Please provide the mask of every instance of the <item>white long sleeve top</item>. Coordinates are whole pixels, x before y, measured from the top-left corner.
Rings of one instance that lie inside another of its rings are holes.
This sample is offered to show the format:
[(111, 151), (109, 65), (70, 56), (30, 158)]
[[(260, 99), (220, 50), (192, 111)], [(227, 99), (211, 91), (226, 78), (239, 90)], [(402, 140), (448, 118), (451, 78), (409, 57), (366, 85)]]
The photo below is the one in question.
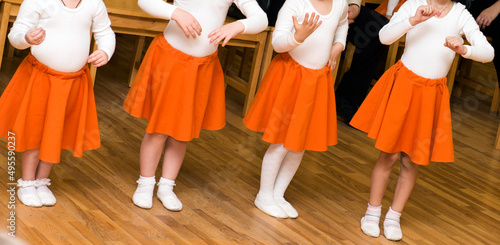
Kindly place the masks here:
[(465, 6), (459, 3), (454, 3), (448, 14), (441, 18), (435, 16), (413, 27), (409, 22), (409, 18), (415, 15), (417, 8), (422, 5), (427, 5), (426, 0), (407, 0), (394, 15), (388, 24), (381, 29), (379, 35), (381, 43), (389, 45), (394, 42), (406, 33), (406, 40), (404, 52), (401, 59), (405, 66), (418, 75), (427, 78), (434, 79), (441, 78), (446, 76), (450, 68), (454, 58), (455, 52), (444, 46), (445, 38), (449, 36), (461, 37), (463, 34), (472, 45), (465, 45), (467, 49), (467, 53), (462, 57), (482, 62), (490, 62), (494, 56), (494, 51), (472, 16), (465, 8)]
[(152, 16), (158, 18), (170, 20), (174, 11), (179, 8), (188, 12), (193, 15), (200, 24), (202, 28), (201, 36), (194, 38), (187, 38), (181, 28), (175, 21), (170, 21), (164, 32), (165, 39), (176, 49), (182, 52), (195, 57), (205, 57), (216, 52), (217, 47), (210, 43), (208, 36), (211, 32), (223, 26), (230, 5), (234, 2), (236, 5), (247, 18), (247, 19), (238, 20), (244, 25), (244, 33), (253, 34), (259, 33), (267, 28), (267, 16), (255, 0), (175, 0), (173, 5), (162, 0), (138, 0), (139, 7)]
[[(106, 8), (102, 0), (83, 0), (77, 8), (73, 9), (65, 7), (60, 0), (24, 0), (21, 6), (16, 20), (8, 36), (10, 42), (15, 48), (20, 49), (31, 48), (31, 52), (36, 59), (42, 63), (55, 70), (63, 72), (76, 72), (86, 65), (90, 49), (91, 31), (93, 32), (98, 48), (104, 51), (110, 59), (115, 50), (115, 35), (111, 28)], [(46, 33), (45, 41), (38, 45), (31, 45), (26, 41), (25, 36), (28, 31), (39, 27), (43, 28)]]
[(279, 53), (288, 52), (293, 59), (302, 66), (312, 69), (320, 69), (326, 66), (328, 62), (332, 45), (337, 42), (342, 44), (345, 48), (348, 27), (347, 12), (348, 3), (344, 0), (332, 0), (332, 9), (330, 13), (326, 15), (320, 15), (320, 19), (322, 23), (310, 36), (305, 39), (303, 43), (298, 43), (294, 37), (295, 31), (292, 16), (296, 17), (299, 23), (303, 22), (306, 13), (318, 13), (309, 0), (287, 0), (279, 12), (273, 36), (272, 43), (274, 50)]

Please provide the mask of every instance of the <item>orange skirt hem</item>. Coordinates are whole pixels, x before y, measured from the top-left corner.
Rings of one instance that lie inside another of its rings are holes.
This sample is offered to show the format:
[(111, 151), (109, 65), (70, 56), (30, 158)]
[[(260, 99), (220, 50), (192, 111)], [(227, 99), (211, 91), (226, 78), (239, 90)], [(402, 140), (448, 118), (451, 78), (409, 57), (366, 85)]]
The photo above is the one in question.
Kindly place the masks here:
[(305, 150), (326, 151), (328, 147), (337, 144), (337, 124), (334, 89), (331, 70), (327, 67), (317, 70), (309, 69), (300, 65), (287, 53), (283, 53), (276, 56), (273, 60), (264, 78), (256, 96), (243, 122), (250, 129), (257, 132), (263, 132), (263, 140), (270, 143), (283, 143), (284, 147), (291, 150), (300, 152)]
[(366, 133), (368, 137), (376, 140), (375, 147), (383, 152), (392, 153), (404, 152), (409, 155), (413, 162), (420, 165), (428, 165), (429, 161), (436, 162), (454, 162), (454, 157), (451, 118), (448, 90), (446, 84), (446, 78), (434, 79), (429, 79), (421, 77), (405, 67), (403, 63), (399, 62), (386, 71), (370, 92), (350, 123), (354, 127)]
[(61, 149), (72, 150), (74, 157), (83, 157), (83, 151), (96, 149), (101, 146), (93, 88), (88, 67), (84, 66), (80, 71), (68, 73), (56, 71), (41, 63), (33, 56), (29, 54), (20, 65), (0, 99), (0, 137), (7, 138), (10, 132), (15, 133), (15, 151), (20, 152), (35, 149), (40, 149), (39, 158), (43, 161), (53, 163), (60, 162)]
[(225, 102), (224, 77), (217, 53), (204, 57), (194, 57), (186, 54), (172, 47), (160, 33), (152, 42), (142, 63), (132, 87), (129, 91), (124, 103), (125, 110), (131, 115), (137, 118), (146, 118), (149, 122), (145, 131), (150, 134), (157, 133), (168, 135), (180, 141), (190, 141), (194, 138), (199, 138), (201, 129), (218, 130), (225, 126)]

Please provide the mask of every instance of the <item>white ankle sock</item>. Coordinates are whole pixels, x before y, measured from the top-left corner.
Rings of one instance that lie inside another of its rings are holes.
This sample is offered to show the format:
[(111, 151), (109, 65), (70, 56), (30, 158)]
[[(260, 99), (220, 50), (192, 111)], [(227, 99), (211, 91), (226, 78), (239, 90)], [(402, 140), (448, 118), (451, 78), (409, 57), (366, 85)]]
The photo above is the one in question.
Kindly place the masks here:
[(41, 201), (43, 206), (54, 206), (56, 203), (56, 198), (48, 187), (49, 186), (51, 185), (50, 179), (46, 178), (42, 179), (36, 180), (36, 186), (37, 186), (36, 190), (39, 197)]
[(42, 207), (42, 203), (36, 191), (36, 181), (25, 181), (21, 179), (18, 179), (18, 187), (17, 194), (20, 201), (27, 206), (32, 207)]
[(158, 190), (157, 195), (158, 199), (162, 202), (163, 206), (168, 210), (173, 211), (178, 211), (182, 210), (182, 204), (173, 191), (173, 187), (175, 186), (175, 181), (161, 177), (161, 178), (158, 184)]
[(298, 217), (298, 213), (296, 209), (287, 201), (286, 201), (284, 197), (274, 197), (276, 201), (276, 202), (285, 212), (289, 218), (296, 218)]
[(397, 241), (402, 239), (402, 231), (400, 225), (400, 219), (401, 213), (395, 211), (390, 207), (385, 217), (384, 224), (384, 235), (388, 240), (392, 240)]
[(378, 237), (380, 234), (379, 221), (380, 223), (381, 209), (382, 205), (378, 206), (373, 206), (368, 203), (367, 211), (366, 211), (365, 215), (361, 220), (361, 230), (367, 235), (373, 237)]
[(137, 180), (138, 186), (132, 198), (134, 204), (139, 207), (146, 209), (150, 209), (152, 207), (153, 199), (152, 201), (154, 187), (156, 182), (155, 180), (155, 176), (150, 177), (146, 177), (140, 176), (141, 177)]

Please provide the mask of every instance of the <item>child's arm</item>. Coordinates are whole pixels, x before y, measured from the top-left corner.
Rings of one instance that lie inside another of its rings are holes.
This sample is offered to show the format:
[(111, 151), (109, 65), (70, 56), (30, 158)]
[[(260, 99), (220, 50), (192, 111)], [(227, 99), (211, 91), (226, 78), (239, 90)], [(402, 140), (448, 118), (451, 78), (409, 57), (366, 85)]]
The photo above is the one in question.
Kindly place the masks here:
[(44, 41), (45, 37), (45, 30), (41, 28), (36, 28), (40, 17), (41, 8), (36, 1), (32, 0), (25, 0), (21, 5), (18, 15), (8, 36), (10, 42), (15, 48), (20, 49), (25, 49), (30, 47), (33, 45), (38, 45)]
[(298, 1), (292, 0), (287, 0), (279, 12), (274, 33), (273, 31), (272, 43), (274, 50), (279, 53), (289, 52), (300, 44), (321, 25), (322, 21), (319, 21), (319, 16), (312, 12), (311, 16), (306, 12), (304, 20), (301, 24), (298, 23), (297, 16), (301, 15), (301, 8), (303, 8)]
[(432, 6), (426, 5), (422, 5), (418, 7), (416, 11), (412, 10), (417, 6), (412, 6), (416, 3), (413, 1), (406, 1), (401, 7), (395, 15), (391, 18), (390, 22), (381, 29), (379, 33), (379, 37), (382, 44), (389, 45), (396, 41), (410, 30), (416, 25), (427, 20), (432, 17), (436, 14), (436, 10)]
[(188, 39), (191, 35), (194, 39), (197, 36), (201, 35), (202, 30), (201, 26), (197, 20), (188, 12), (170, 4), (162, 0), (138, 0), (138, 6), (147, 13), (154, 17), (169, 20), (175, 20), (184, 32)]
[(349, 24), (348, 21), (348, 6), (344, 4), (344, 9), (342, 17), (341, 17), (336, 30), (334, 38), (334, 43), (330, 51), (330, 58), (327, 65), (333, 70), (336, 66), (337, 64), (337, 60), (341, 53), (344, 49), (346, 45), (346, 41)]
[(462, 14), (464, 16), (460, 20), (463, 27), (462, 30), (471, 45), (463, 45), (461, 40), (457, 37), (447, 37), (445, 41), (444, 45), (454, 51), (466, 58), (481, 62), (489, 62), (493, 60), (494, 56), (494, 49), (480, 30), (478, 25), (475, 21), (472, 15), (468, 12), (464, 10)]
[(268, 23), (267, 16), (255, 0), (234, 0), (236, 5), (247, 18), (226, 25), (211, 32), (208, 37), (211, 38), (210, 43), (212, 43), (216, 46), (223, 40), (222, 46), (225, 46), (229, 40), (233, 38), (237, 35), (241, 33), (255, 34), (261, 32), (267, 28)]
[(111, 22), (108, 16), (107, 10), (103, 2), (99, 1), (96, 14), (93, 17), (92, 28), (98, 49), (91, 54), (88, 58), (87, 62), (92, 64), (96, 67), (98, 67), (106, 64), (114, 53), (116, 41), (114, 33), (110, 26)]

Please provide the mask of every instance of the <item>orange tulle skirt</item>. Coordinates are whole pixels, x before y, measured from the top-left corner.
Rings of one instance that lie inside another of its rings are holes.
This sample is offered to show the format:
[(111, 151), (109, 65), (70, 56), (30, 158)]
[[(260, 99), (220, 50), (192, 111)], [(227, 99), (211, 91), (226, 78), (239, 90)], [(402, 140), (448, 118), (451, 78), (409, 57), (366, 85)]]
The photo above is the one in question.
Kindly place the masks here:
[(287, 52), (276, 56), (273, 60), (266, 74), (248, 113), (244, 119), (244, 123), (249, 129), (259, 132), (263, 132), (263, 140), (270, 143), (283, 143), (285, 148), (295, 151), (311, 150), (318, 151), (326, 151), (328, 146), (337, 144), (337, 124), (334, 89), (331, 70), (328, 66), (318, 70), (309, 69), (300, 65), (291, 58)]
[(354, 127), (366, 132), (370, 138), (376, 139), (375, 147), (383, 152), (392, 153), (403, 152), (409, 155), (414, 164), (428, 165), (430, 160), (434, 162), (453, 162), (454, 158), (451, 119), (448, 90), (446, 84), (446, 78), (434, 79), (423, 78), (405, 67), (403, 63), (399, 62), (386, 71), (373, 88), (349, 124)]
[(167, 135), (181, 141), (188, 141), (199, 137), (201, 129), (216, 130), (225, 127), (225, 104), (224, 77), (221, 66), (216, 53), (206, 57), (193, 57), (173, 48), (160, 33), (152, 42), (141, 65), (133, 85), (128, 94), (124, 103), (125, 110), (133, 116), (139, 118), (146, 118), (149, 122), (146, 133), (159, 133)]
[[(377, 12), (385, 16), (387, 12), (388, 2), (388, 0), (386, 0), (378, 6), (375, 10)], [(398, 4), (393, 11), (393, 13), (397, 12), (404, 2), (406, 2), (406, 0), (400, 0)]]
[(57, 164), (60, 160), (61, 149), (67, 149), (73, 151), (73, 156), (82, 157), (83, 151), (100, 148), (100, 138), (96, 110), (93, 87), (87, 65), (78, 72), (68, 73), (56, 71), (37, 61), (30, 53), (20, 65), (0, 99), (0, 137), (7, 138), (9, 130), (15, 134), (16, 151), (21, 152), (33, 149), (40, 149), (39, 158), (43, 161)]

